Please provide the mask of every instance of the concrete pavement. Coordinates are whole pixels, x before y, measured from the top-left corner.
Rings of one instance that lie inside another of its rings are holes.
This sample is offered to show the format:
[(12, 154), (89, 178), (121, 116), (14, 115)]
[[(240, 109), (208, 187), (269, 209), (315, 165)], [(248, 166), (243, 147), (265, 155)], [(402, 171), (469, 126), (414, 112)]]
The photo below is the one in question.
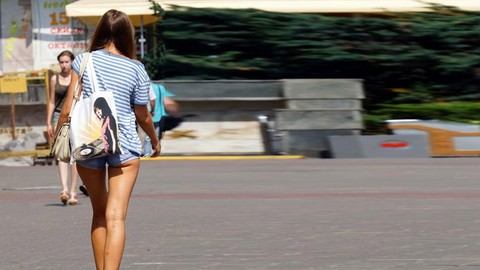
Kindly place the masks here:
[[(354, 270), (359, 269), (384, 270), (468, 270), (480, 268), (480, 158), (430, 158), (426, 159), (346, 159), (240, 160), (155, 160), (143, 161), (139, 179), (135, 188), (127, 220), (127, 244), (121, 269), (214, 270), (276, 269), (281, 270)], [(89, 237), (90, 205), (87, 198), (80, 196), (78, 206), (63, 206), (58, 199), (60, 189), (55, 165), (29, 167), (0, 167), (0, 236), (0, 269), (94, 269)]]

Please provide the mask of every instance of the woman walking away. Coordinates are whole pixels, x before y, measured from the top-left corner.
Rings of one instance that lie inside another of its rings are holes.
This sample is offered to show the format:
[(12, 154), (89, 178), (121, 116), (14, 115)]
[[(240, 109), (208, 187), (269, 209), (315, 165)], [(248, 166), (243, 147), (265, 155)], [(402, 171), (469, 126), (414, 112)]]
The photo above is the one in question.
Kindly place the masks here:
[[(47, 132), (49, 137), (53, 138), (55, 134), (54, 127), (59, 117), (59, 113), (66, 99), (67, 91), (71, 80), (72, 62), (75, 58), (73, 53), (67, 50), (60, 53), (57, 57), (58, 62), (61, 69), (61, 72), (52, 76), (50, 80), (50, 89), (47, 114)], [(76, 190), (78, 174), (75, 164), (71, 165), (67, 162), (58, 160), (58, 167), (62, 189), (60, 197), (61, 202), (64, 204), (76, 205), (77, 201)], [(69, 169), (70, 167), (71, 189), (68, 188), (68, 177)]]
[[(158, 156), (160, 152), (160, 145), (154, 129), (150, 114), (147, 108), (150, 80), (143, 65), (135, 60), (134, 29), (126, 13), (112, 9), (106, 12), (101, 18), (93, 34), (89, 48), (91, 54), (88, 61), (93, 61), (95, 74), (99, 82), (100, 91), (109, 90), (114, 92), (115, 105), (117, 109), (119, 142), (122, 153), (107, 156), (84, 161), (77, 161), (77, 168), (80, 175), (89, 192), (93, 213), (91, 229), (91, 238), (96, 268), (105, 270), (112, 269), (119, 269), (125, 244), (125, 221), (130, 198), (139, 170), (141, 150), (141, 144), (136, 129), (136, 121), (150, 138), (155, 149), (154, 156)], [(77, 56), (73, 63), (72, 83), (69, 88), (66, 103), (60, 115), (57, 127), (67, 120), (73, 95), (75, 83), (78, 82), (80, 65), (85, 55), (81, 54)], [(83, 97), (87, 98), (93, 93), (88, 69), (81, 80)]]

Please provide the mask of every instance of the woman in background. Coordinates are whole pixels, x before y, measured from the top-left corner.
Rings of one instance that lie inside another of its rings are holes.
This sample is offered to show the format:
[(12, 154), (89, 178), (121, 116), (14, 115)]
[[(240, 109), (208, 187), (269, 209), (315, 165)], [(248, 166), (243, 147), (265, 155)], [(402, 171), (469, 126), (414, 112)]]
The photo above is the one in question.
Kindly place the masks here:
[[(53, 138), (56, 130), (54, 128), (58, 119), (60, 111), (61, 110), (66, 98), (67, 92), (71, 79), (72, 63), (75, 57), (72, 52), (67, 50), (60, 53), (57, 58), (61, 71), (53, 75), (50, 80), (50, 89), (47, 114), (47, 132), (49, 137)], [(76, 205), (77, 201), (76, 190), (78, 174), (75, 164), (71, 165), (67, 162), (58, 160), (58, 167), (62, 189), (60, 197), (61, 202), (64, 204)], [(71, 168), (70, 172), (71, 184), (70, 190), (68, 187), (68, 177), (69, 167)]]

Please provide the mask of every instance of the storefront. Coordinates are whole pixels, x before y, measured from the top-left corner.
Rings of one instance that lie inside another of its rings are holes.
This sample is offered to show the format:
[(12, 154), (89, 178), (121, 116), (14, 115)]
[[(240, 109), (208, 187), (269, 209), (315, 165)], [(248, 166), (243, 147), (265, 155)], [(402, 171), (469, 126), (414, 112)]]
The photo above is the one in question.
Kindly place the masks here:
[[(0, 5), (0, 26), (1, 32), (0, 53), (0, 70), (7, 72), (25, 71), (47, 69), (53, 64), (57, 62), (56, 57), (61, 51), (70, 50), (76, 55), (85, 51), (87, 47), (87, 40), (92, 31), (98, 17), (85, 23), (84, 17), (72, 17), (67, 15), (66, 6), (73, 3), (83, 1), (63, 0), (1, 0)], [(152, 43), (152, 35), (145, 34), (151, 29), (154, 20), (150, 19), (143, 22), (142, 26), (136, 23), (139, 44), (138, 51), (140, 57), (142, 49), (146, 51)], [(109, 8), (117, 8), (114, 4)], [(148, 6), (147, 11), (153, 13)], [(142, 1), (149, 5), (149, 1)]]
[(33, 1), (27, 0), (2, 0), (0, 4), (1, 19), (0, 23), (1, 27), (1, 41), (0, 45), (1, 51), (0, 59), (2, 64), (0, 69), (7, 72), (27, 70), (37, 70), (47, 68), (52, 64), (56, 62), (56, 57), (62, 50), (70, 50), (75, 53), (83, 52), (86, 47), (86, 41), (88, 29), (82, 25), (76, 20), (66, 16), (65, 7), (70, 1), (66, 0), (37, 0)]

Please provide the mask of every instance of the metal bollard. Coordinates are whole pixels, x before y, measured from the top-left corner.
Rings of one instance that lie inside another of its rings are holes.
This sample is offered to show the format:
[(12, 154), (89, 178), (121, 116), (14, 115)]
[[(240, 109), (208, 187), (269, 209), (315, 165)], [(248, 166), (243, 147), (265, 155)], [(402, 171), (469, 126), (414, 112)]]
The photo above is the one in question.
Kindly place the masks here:
[(260, 124), (260, 129), (263, 142), (265, 149), (265, 153), (271, 155), (281, 155), (286, 154), (281, 150), (281, 146), (283, 135), (279, 131), (274, 128), (272, 123), (267, 115), (258, 115), (257, 118)]

